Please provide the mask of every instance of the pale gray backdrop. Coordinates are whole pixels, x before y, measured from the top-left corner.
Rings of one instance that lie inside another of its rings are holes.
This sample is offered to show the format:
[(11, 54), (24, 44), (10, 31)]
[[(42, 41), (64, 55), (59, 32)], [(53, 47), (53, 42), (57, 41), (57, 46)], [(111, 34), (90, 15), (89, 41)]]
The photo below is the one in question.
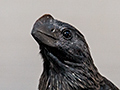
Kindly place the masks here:
[(37, 19), (42, 15), (46, 13), (50, 13), (51, 14), (56, 18), (63, 21), (67, 22), (73, 25), (82, 32), (85, 36), (90, 47), (91, 52), (95, 63), (101, 73), (108, 78), (113, 82), (119, 87), (120, 87), (120, 0), (0, 0), (0, 90), (37, 90), (38, 82), (38, 80), (42, 71), (42, 59), (39, 54), (39, 49), (37, 44), (30, 34), (33, 25), (36, 20)]

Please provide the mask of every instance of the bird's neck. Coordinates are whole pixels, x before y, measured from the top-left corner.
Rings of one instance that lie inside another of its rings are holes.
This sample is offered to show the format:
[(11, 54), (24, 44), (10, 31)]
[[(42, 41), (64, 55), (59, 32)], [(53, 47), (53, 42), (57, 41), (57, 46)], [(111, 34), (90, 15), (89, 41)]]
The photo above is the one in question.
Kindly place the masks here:
[(59, 60), (59, 58), (58, 58), (51, 53), (45, 52), (45, 57), (44, 54), (42, 55), (44, 60), (44, 69), (40, 79), (39, 90), (85, 90), (87, 88), (92, 88), (89, 90), (99, 90), (97, 89), (101, 87), (99, 86), (98, 86), (101, 81), (102, 83), (102, 77), (98, 72), (95, 66), (91, 61), (93, 60), (88, 60), (88, 57), (86, 60), (88, 61), (86, 61), (79, 63), (75, 63), (67, 61), (65, 62), (64, 63)]

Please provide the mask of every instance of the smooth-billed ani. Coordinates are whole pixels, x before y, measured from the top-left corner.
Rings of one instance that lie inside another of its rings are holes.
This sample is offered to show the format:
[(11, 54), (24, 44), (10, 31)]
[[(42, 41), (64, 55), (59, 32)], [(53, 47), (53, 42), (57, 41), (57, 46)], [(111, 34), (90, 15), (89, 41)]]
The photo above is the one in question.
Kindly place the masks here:
[(83, 35), (74, 27), (69, 24), (65, 23), (55, 19), (50, 15), (49, 14), (45, 14), (36, 21), (33, 27), (33, 29), (31, 33), (34, 38), (38, 43), (40, 47), (40, 52), (43, 58), (44, 63), (43, 66), (43, 72), (41, 76), (39, 86), (39, 90), (119, 90), (114, 84), (100, 74), (97, 69), (93, 62), (92, 58), (90, 54), (89, 48)]

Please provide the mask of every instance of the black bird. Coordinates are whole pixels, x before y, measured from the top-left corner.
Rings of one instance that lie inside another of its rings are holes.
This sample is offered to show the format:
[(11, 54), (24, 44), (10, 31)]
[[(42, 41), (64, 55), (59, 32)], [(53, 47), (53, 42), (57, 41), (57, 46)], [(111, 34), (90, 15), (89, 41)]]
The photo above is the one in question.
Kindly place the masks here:
[(36, 21), (33, 27), (33, 29), (31, 33), (34, 38), (38, 43), (40, 47), (40, 52), (42, 56), (44, 61), (43, 68), (44, 69), (40, 79), (39, 86), (39, 90), (119, 90), (114, 84), (100, 74), (97, 69), (93, 62), (93, 60), (90, 54), (89, 48), (83, 35), (74, 27), (69, 24), (65, 23), (55, 19), (50, 15), (49, 14), (45, 14)]

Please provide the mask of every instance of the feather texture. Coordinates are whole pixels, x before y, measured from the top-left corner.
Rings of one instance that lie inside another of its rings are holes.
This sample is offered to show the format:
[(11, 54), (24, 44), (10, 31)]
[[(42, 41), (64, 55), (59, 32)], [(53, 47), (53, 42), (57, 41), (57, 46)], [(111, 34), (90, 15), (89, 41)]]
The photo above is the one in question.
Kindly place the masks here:
[(92, 58), (90, 54), (89, 48), (83, 35), (74, 27), (69, 24), (59, 21), (53, 18), (51, 15), (47, 14), (45, 15), (44, 15), (35, 22), (32, 32), (32, 35), (36, 41), (37, 41), (40, 46), (40, 52), (43, 58), (44, 62), (43, 67), (44, 69), (40, 79), (39, 88), (39, 90), (119, 90), (114, 84), (100, 74), (97, 69), (93, 62)]

